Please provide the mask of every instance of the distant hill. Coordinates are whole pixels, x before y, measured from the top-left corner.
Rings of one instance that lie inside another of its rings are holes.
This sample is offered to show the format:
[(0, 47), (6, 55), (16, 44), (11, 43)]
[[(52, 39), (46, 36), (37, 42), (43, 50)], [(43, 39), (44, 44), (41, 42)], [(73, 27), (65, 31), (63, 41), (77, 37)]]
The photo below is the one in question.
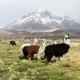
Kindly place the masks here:
[(0, 30), (0, 39), (13, 39), (17, 38), (18, 39), (23, 38), (27, 39), (28, 38), (35, 38), (33, 37), (42, 38), (57, 38), (55, 39), (61, 38), (62, 39), (65, 34), (70, 34), (70, 37), (74, 39), (79, 38), (80, 38), (80, 34), (79, 36), (80, 32), (80, 30), (58, 30), (51, 32), (34, 32), (32, 33), (24, 31), (18, 31), (10, 30), (6, 30), (8, 31), (3, 31), (1, 32)]

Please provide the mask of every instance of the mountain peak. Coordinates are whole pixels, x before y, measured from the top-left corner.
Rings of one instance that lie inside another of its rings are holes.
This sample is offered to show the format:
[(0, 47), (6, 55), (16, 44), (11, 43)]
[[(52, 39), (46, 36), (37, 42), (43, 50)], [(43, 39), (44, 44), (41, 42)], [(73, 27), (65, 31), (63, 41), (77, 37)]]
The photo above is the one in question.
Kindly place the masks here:
[(43, 8), (39, 8), (34, 11), (40, 13), (47, 11), (47, 10)]
[(62, 16), (64, 15), (55, 11), (53, 11), (47, 10), (43, 8), (39, 8), (37, 9), (31, 13), (28, 14), (23, 16), (22, 18), (18, 20), (13, 23), (8, 24), (6, 28), (7, 29), (18, 30), (22, 30), (31, 31), (29, 30), (33, 31), (46, 30), (52, 30), (56, 28), (59, 29), (70, 29), (75, 28), (73, 29), (80, 28), (79, 25), (80, 27), (80, 24), (79, 24), (74, 20), (67, 16)]

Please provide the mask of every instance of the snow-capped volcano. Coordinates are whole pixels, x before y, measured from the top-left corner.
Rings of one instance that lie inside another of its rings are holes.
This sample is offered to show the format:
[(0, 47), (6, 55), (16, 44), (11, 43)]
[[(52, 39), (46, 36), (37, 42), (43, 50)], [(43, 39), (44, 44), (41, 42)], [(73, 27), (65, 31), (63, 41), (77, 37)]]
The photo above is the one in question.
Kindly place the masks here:
[(22, 30), (25, 31), (23, 30), (27, 31), (31, 31), (29, 32), (34, 31), (40, 31), (49, 30), (64, 29), (73, 29), (80, 28), (80, 24), (78, 23), (74, 20), (67, 16), (63, 16), (63, 15), (58, 13), (54, 11), (51, 11), (43, 9), (37, 9), (31, 13), (27, 14), (23, 16), (22, 17), (20, 20), (17, 20), (13, 22), (8, 24), (5, 28), (5, 29), (10, 30), (16, 30), (20, 31)]

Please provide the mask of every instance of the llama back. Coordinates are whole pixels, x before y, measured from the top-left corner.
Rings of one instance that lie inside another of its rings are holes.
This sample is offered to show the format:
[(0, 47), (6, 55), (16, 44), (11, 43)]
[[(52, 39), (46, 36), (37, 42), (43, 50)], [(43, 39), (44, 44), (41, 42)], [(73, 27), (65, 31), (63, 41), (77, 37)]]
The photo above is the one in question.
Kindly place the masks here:
[(52, 54), (57, 57), (58, 56), (62, 56), (66, 53), (68, 52), (70, 46), (68, 44), (62, 43), (60, 44), (55, 44), (46, 46), (45, 49), (44, 53), (47, 55), (52, 55)]

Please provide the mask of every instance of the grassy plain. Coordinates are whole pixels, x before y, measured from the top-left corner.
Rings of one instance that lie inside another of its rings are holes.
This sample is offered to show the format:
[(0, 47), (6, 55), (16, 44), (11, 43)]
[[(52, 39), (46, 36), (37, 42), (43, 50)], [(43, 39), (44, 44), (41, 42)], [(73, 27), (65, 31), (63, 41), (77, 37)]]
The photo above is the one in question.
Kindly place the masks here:
[[(31, 61), (28, 61), (24, 59), (20, 59), (19, 57), (21, 56), (21, 47), (20, 49), (21, 44), (23, 43), (17, 40), (16, 41), (17, 45), (15, 46), (13, 46), (9, 45), (9, 41), (0, 41), (0, 80), (80, 80), (80, 40), (75, 39), (77, 40), (72, 40), (71, 42), (71, 46), (69, 52), (62, 57), (62, 61), (58, 62), (60, 61), (53, 62), (55, 61), (53, 60), (57, 58), (53, 57), (52, 60), (52, 64), (46, 64), (46, 61), (44, 60), (39, 61), (35, 60)], [(49, 41), (48, 42), (49, 44)], [(36, 55), (35, 56), (36, 58)]]

